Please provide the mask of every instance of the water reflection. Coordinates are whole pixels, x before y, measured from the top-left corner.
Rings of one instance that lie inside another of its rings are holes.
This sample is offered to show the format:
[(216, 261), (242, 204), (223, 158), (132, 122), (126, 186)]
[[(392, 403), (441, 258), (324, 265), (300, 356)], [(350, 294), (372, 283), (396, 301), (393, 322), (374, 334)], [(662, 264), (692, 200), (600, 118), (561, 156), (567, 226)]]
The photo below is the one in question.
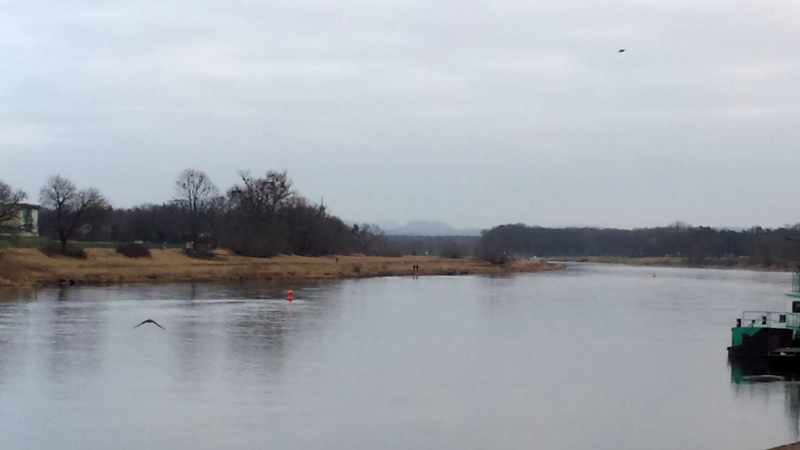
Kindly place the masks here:
[(191, 312), (192, 307), (187, 305), (187, 316), (181, 320), (172, 323), (170, 328), (175, 330), (174, 344), (176, 348), (176, 360), (180, 382), (185, 383), (191, 382), (198, 383), (211, 374), (207, 368), (215, 351), (213, 345), (213, 339), (207, 337), (214, 335), (214, 323), (204, 320), (201, 315)]
[(29, 327), (30, 317), (25, 304), (25, 300), (30, 300), (30, 297), (23, 297), (17, 302), (0, 301), (0, 385), (2, 385), (4, 380), (17, 374), (27, 362), (27, 351), (25, 343), (19, 339), (19, 335), (26, 332)]
[(776, 370), (770, 362), (764, 359), (728, 359), (731, 372), (731, 380), (734, 393), (738, 398), (760, 399), (769, 403), (774, 397), (782, 397), (784, 402), (785, 420), (791, 433), (793, 442), (800, 440), (800, 371), (794, 371)]
[(226, 334), (226, 350), (233, 372), (239, 376), (245, 376), (268, 377), (280, 372), (284, 354), (284, 341), (288, 332), (292, 328), (294, 317), (303, 313), (294, 311), (293, 305), (284, 308), (274, 309), (243, 310), (228, 314), (225, 320)]
[(733, 359), (729, 358), (728, 363), (731, 375), (731, 380), (735, 385), (762, 382), (792, 380), (798, 377), (798, 373), (779, 371), (766, 359)]
[(30, 290), (11, 288), (0, 288), (0, 303), (12, 301), (12, 302), (23, 301), (27, 301), (36, 300), (38, 297), (38, 291), (34, 290)]
[[(286, 289), (272, 286), (143, 286), (41, 291), (37, 297), (0, 302), (0, 431), (4, 448), (150, 448), (162, 449), (263, 448), (266, 443), (279, 448), (390, 449), (576, 448), (655, 449), (748, 449), (773, 447), (797, 439), (800, 390), (797, 378), (787, 377), (778, 382), (756, 383), (760, 368), (726, 365), (724, 356), (733, 319), (756, 302), (768, 308), (773, 295), (783, 307), (784, 274), (658, 269), (658, 278), (652, 278), (653, 269), (582, 265), (566, 272), (498, 278), (466, 277), (389, 278), (292, 287), (297, 301), (285, 302)], [(166, 327), (132, 327), (145, 319), (153, 319)]]

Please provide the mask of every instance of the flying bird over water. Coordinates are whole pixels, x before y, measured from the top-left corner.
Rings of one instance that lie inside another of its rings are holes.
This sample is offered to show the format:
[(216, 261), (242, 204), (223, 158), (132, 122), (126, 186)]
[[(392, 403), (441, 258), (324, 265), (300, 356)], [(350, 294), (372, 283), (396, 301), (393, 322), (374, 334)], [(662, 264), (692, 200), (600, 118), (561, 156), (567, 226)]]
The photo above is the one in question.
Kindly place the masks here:
[(164, 329), (166, 329), (163, 327), (155, 321), (151, 319), (147, 319), (142, 322), (134, 327), (135, 328), (147, 323), (151, 323), (154, 324), (163, 330)]
[(625, 49), (621, 49), (617, 52), (620, 53), (625, 52)]

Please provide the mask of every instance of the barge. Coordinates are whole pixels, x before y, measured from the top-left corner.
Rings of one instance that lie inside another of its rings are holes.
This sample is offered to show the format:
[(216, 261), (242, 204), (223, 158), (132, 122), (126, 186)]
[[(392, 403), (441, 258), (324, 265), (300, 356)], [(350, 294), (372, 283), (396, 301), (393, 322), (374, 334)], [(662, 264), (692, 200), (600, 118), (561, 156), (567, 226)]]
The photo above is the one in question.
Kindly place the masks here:
[(732, 330), (732, 342), (728, 350), (729, 358), (737, 360), (750, 359), (766, 360), (775, 369), (794, 370), (800, 369), (800, 271), (792, 273), (792, 292), (786, 295), (790, 297), (787, 310), (782, 312), (770, 311), (744, 311), (741, 318), (736, 319), (736, 325)]

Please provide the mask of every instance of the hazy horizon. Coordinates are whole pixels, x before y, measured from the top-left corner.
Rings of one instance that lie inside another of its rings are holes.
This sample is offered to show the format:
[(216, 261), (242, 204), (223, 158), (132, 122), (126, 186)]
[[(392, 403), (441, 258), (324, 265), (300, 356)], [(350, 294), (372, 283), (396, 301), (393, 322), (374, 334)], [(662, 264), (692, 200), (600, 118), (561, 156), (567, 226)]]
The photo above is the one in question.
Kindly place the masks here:
[(574, 225), (626, 228), (665, 226), (676, 221), (718, 227), (776, 227), (800, 222), (798, 130), (800, 58), (800, 3), (784, 0), (770, 2), (643, 0), (484, 3), (395, 1), (376, 3), (358, 0), (289, 2), (121, 1), (88, 5), (46, 0), (4, 2), (0, 30), (0, 179), (36, 199), (48, 175), (61, 174), (83, 188), (96, 187), (118, 208), (169, 201), (175, 179), (186, 167), (205, 171), (223, 192), (234, 184), (241, 169), (263, 176), (268, 170), (287, 171), (299, 193), (316, 203), (323, 199), (333, 215), (356, 222), (436, 220), (457, 228), (487, 228), (508, 222), (554, 227)]

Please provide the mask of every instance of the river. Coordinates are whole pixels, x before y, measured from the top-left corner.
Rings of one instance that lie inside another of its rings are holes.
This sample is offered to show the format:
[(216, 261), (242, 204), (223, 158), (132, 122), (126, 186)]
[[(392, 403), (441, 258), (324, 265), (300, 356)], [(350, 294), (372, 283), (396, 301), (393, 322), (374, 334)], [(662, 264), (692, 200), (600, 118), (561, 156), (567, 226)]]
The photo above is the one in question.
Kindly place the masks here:
[[(747, 383), (726, 360), (731, 328), (742, 310), (784, 310), (792, 279), (788, 273), (576, 264), (558, 273), (529, 274), (498, 278), (470, 276), (385, 278), (294, 286), (295, 302), (285, 301), (286, 288), (218, 285), (132, 286), (47, 290), (0, 300), (0, 448), (7, 449), (385, 449), (699, 449), (759, 450), (797, 440), (800, 386), (797, 382)], [(164, 325), (164, 331), (152, 324), (133, 327), (147, 318)]]

